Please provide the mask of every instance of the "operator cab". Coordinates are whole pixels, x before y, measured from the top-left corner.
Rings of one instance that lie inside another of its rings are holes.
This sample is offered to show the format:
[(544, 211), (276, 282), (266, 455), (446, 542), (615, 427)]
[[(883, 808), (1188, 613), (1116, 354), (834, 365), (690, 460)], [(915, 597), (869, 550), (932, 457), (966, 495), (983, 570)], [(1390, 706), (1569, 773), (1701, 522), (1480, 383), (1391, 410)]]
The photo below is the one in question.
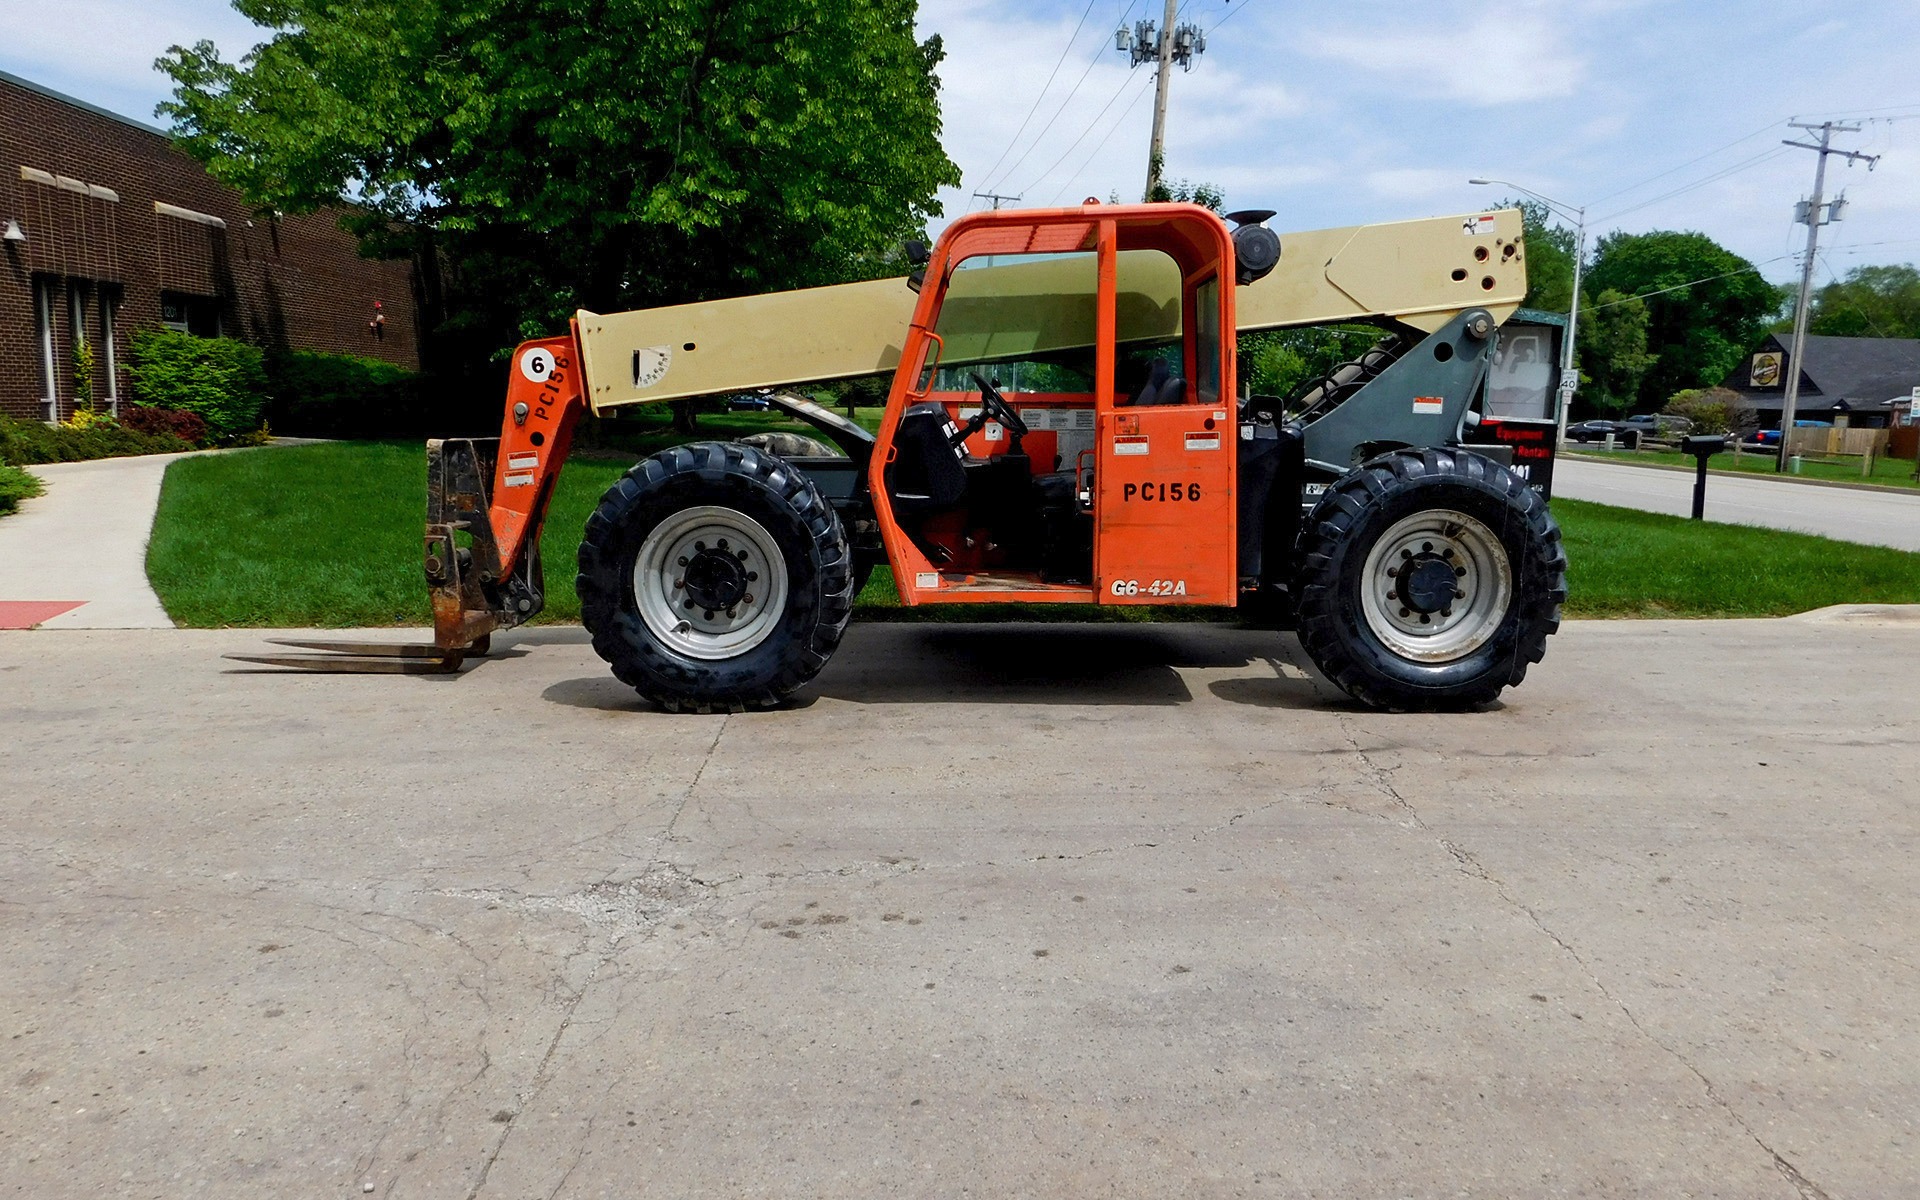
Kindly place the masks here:
[(932, 255), (874, 454), (872, 483), (881, 530), (903, 599), (910, 603), (1012, 599), (1042, 602), (1229, 603), (1233, 602), (1233, 349), (1232, 242), (1219, 217), (1193, 205), (1088, 206), (1075, 209), (975, 214), (952, 225)]

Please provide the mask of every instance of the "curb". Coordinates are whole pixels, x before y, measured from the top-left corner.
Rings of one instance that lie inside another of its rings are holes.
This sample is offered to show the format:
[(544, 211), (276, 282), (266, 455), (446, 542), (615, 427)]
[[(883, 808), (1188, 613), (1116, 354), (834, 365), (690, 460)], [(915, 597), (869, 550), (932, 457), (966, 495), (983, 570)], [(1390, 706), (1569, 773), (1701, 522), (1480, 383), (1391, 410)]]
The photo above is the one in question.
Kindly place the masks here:
[[(1920, 496), (1920, 488), (1866, 483), (1853, 483), (1792, 476), (1769, 476), (1754, 472), (1709, 467), (1708, 475), (1795, 484), (1799, 485), (1913, 496)], [(1558, 458), (1610, 465), (1694, 475), (1695, 468), (1669, 464), (1628, 462), (1613, 458), (1577, 453), (1562, 453)]]

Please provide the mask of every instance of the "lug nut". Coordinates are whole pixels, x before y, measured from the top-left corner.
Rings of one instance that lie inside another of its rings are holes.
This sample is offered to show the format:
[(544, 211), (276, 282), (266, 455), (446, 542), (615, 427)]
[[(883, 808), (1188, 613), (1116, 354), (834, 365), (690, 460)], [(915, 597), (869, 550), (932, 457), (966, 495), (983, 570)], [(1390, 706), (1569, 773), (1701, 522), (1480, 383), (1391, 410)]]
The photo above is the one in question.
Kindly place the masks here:
[(1433, 544), (1430, 542), (1423, 542), (1422, 549), (1422, 553), (1433, 553)]
[(715, 614), (714, 610), (703, 610), (704, 614), (704, 619), (710, 621), (714, 619)]
[(1424, 625), (1431, 623), (1431, 616), (1423, 612), (1420, 616), (1420, 623)]
[(1412, 551), (1404, 548), (1400, 551), (1400, 555), (1403, 560), (1411, 559), (1412, 555)]
[(757, 573), (749, 571), (746, 576), (746, 580), (749, 582), (757, 582), (758, 577)]
[(1456, 577), (1465, 577), (1468, 573), (1466, 567), (1462, 566), (1460, 567), (1456, 567), (1455, 571)]
[(1456, 589), (1453, 596), (1457, 599), (1465, 599), (1467, 594), (1464, 590)]
[(742, 599), (742, 603), (752, 604), (756, 598), (751, 593), (746, 593)]
[(1441, 615), (1446, 618), (1451, 618), (1453, 615), (1453, 610), (1450, 608), (1446, 608), (1442, 610)]
[(684, 588), (685, 582), (683, 578), (681, 579), (676, 579), (672, 586), (674, 590), (680, 590)]
[(1386, 575), (1390, 578), (1395, 578), (1398, 576), (1399, 572), (1397, 567), (1389, 567), (1386, 572)]
[(707, 547), (704, 541), (696, 541), (695, 546), (696, 551), (705, 551)]
[(695, 608), (695, 601), (689, 597), (684, 603), (683, 607), (690, 609)]
[(726, 609), (726, 616), (730, 619), (737, 619), (737, 611), (732, 608)]
[(739, 561), (745, 562), (748, 558), (748, 553), (743, 550), (737, 552), (737, 557)]
[(1453, 559), (1455, 556), (1455, 551), (1452, 547), (1448, 547), (1443, 550), (1443, 556), (1448, 559)]
[(680, 556), (677, 560), (677, 565), (684, 566), (689, 565), (689, 559), (684, 556)]
[(1411, 615), (1411, 610), (1406, 607), (1401, 607), (1399, 610), (1399, 615), (1403, 618), (1407, 617)]
[(717, 541), (717, 548), (721, 550), (726, 550), (730, 548), (727, 539), (722, 538)]

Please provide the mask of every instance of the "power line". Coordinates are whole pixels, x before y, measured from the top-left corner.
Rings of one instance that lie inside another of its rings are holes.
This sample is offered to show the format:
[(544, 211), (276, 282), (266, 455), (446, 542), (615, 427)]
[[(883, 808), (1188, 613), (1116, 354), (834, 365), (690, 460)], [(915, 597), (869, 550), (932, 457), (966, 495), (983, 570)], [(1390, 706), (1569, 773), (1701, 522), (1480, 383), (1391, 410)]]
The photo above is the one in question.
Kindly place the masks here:
[(1080, 134), (1048, 169), (1032, 181), (1025, 190), (1036, 190), (1041, 182), (1050, 176), (1074, 151), (1112, 107), (1129, 86), (1133, 85), (1138, 77), (1128, 75), (1106, 104)]
[(1597, 222), (1610, 221), (1727, 178), (1784, 154), (1785, 150), (1776, 147), (1718, 171), (1704, 178), (1607, 215), (1595, 218)]
[[(1099, 61), (1104, 51), (1104, 42), (1102, 42), (1080, 77), (1048, 119), (1046, 125), (1015, 161), (997, 178), (983, 185), (987, 187), (997, 187), (1011, 177), (1045, 138)], [(1137, 0), (1133, 0), (1122, 15), (1122, 21), (1130, 14)]]
[(1072, 187), (1072, 180), (1084, 172), (1115, 132), (1126, 123), (1126, 119), (1146, 95), (1148, 91), (1143, 87), (1134, 98), (1090, 152), (1070, 174), (1069, 180), (1054, 195), (1049, 204), (1053, 204)]
[(1207, 29), (1208, 34), (1212, 32), (1257, 1), (1255, 0), (1244, 0), (1238, 8), (1230, 8), (1227, 13)]
[(1608, 199), (1634, 191), (1648, 184), (1671, 175), (1775, 129), (1780, 122), (1770, 120), (1767, 124), (1752, 132), (1698, 156), (1684, 163), (1592, 200), (1589, 204), (1598, 204)]
[(1792, 258), (1793, 254), (1780, 256), (1724, 273), (1626, 297), (1620, 300), (1603, 304), (1582, 306), (1588, 313), (1689, 288), (1704, 283), (1759, 272), (1761, 267)]
[(1060, 68), (1076, 42), (1092, 9), (1099, 0), (1088, 0), (1087, 6), (1049, 76), (1020, 125), (995, 163), (982, 176), (990, 179), (1022, 136), (1058, 74)]

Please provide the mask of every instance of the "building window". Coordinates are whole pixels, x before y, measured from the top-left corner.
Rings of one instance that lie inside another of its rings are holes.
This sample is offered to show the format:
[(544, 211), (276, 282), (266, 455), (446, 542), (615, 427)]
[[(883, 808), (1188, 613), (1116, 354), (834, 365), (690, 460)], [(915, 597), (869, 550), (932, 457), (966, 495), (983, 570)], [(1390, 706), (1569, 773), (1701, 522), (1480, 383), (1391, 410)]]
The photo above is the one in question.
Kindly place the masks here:
[(120, 410), (117, 388), (117, 357), (114, 324), (118, 306), (118, 296), (110, 289), (103, 286), (98, 295), (99, 333), (95, 367), (95, 391), (97, 400), (104, 400), (110, 412), (117, 417)]
[(216, 337), (221, 336), (219, 302), (213, 298), (164, 291), (161, 295), (162, 325), (171, 330), (203, 337)]
[(56, 370), (53, 330), (53, 297), (55, 280), (42, 277), (34, 280), (36, 335), (43, 383), (42, 420), (52, 421), (57, 419), (58, 376)]

